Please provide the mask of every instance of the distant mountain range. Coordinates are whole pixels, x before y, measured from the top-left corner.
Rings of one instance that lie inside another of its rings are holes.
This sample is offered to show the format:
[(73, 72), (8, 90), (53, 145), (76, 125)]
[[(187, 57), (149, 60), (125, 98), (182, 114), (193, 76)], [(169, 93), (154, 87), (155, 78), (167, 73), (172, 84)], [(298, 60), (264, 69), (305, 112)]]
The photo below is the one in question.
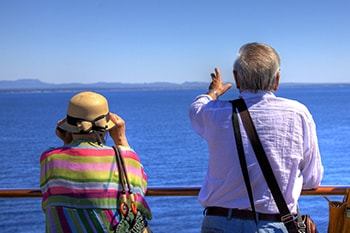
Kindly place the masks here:
[(207, 88), (209, 83), (201, 82), (187, 82), (180, 84), (165, 82), (141, 83), (137, 83), (133, 84), (129, 83), (111, 82), (100, 82), (89, 84), (78, 83), (56, 84), (52, 84), (43, 82), (37, 79), (21, 79), (14, 81), (0, 81), (0, 92), (38, 91), (54, 91), (87, 90), (111, 90), (130, 89), (128, 90), (137, 89), (190, 89)]
[[(210, 82), (185, 82), (181, 84), (166, 82), (140, 83), (131, 83), (109, 82), (100, 82), (89, 84), (78, 83), (56, 84), (52, 84), (43, 82), (37, 79), (20, 79), (13, 81), (0, 81), (0, 92), (31, 92), (38, 91), (42, 92), (49, 91), (69, 91), (100, 90), (159, 90), (161, 89), (166, 90), (189, 89), (207, 89)], [(350, 83), (343, 83), (345, 84), (337, 83), (280, 83), (281, 86), (299, 86), (313, 85), (317, 86), (342, 85), (350, 85)]]

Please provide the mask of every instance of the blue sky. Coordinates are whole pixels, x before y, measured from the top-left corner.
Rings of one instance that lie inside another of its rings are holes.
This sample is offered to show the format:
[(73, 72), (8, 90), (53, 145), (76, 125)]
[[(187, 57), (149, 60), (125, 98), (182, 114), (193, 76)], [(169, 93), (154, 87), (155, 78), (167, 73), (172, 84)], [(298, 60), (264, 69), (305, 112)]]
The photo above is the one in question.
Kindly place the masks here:
[(84, 83), (105, 82), (148, 83), (161, 81), (179, 83), (187, 81), (210, 81), (210, 74), (216, 66), (221, 69), (224, 81), (232, 81), (232, 64), (240, 46), (245, 43), (255, 41), (269, 44), (277, 50), (281, 57), (282, 62), (281, 69), (281, 82), (298, 82), (319, 83), (350, 82), (349, 72), (350, 62), (350, 3), (346, 1), (323, 1), (305, 0), (284, 1), (184, 0), (137, 0), (133, 1), (111, 0), (0, 0), (0, 80), (14, 80), (28, 78), (38, 79), (50, 83), (63, 83), (80, 82)]

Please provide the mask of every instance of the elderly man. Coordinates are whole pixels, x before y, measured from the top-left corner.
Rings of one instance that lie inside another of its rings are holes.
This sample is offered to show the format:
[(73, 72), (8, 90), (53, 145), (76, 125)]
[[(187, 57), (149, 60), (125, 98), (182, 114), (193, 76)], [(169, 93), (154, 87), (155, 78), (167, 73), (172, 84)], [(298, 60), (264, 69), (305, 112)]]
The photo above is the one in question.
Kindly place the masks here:
[[(257, 214), (253, 214), (240, 166), (232, 125), (232, 107), (230, 101), (218, 100), (232, 85), (223, 83), (220, 71), (217, 67), (211, 75), (212, 81), (209, 86), (209, 91), (196, 97), (190, 108), (190, 118), (194, 131), (206, 140), (209, 148), (209, 163), (208, 170), (199, 194), (199, 201), (206, 210), (202, 225), (202, 232), (218, 233), (253, 232), (288, 232), (281, 220), (281, 216), (258, 163), (253, 150), (243, 126), (241, 125), (242, 140), (253, 194), (253, 203)], [(295, 214), (298, 200), (302, 189), (310, 189), (319, 186), (323, 173), (323, 167), (321, 163), (315, 124), (311, 115), (307, 108), (299, 102), (274, 96), (274, 92), (278, 89), (280, 77), (280, 58), (276, 51), (270, 46), (259, 43), (249, 43), (242, 46), (234, 65), (233, 73), (236, 86), (240, 92), (240, 96), (245, 102), (285, 200), (291, 213)], [(254, 220), (257, 215), (257, 224)]]

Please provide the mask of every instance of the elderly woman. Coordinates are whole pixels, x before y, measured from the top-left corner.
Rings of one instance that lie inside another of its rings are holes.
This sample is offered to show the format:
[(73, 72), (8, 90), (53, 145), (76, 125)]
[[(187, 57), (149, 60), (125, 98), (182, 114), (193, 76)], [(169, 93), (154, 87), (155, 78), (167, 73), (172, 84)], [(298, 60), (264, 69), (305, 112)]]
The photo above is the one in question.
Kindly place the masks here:
[(144, 197), (146, 192), (147, 184), (147, 178), (137, 154), (129, 146), (125, 133), (125, 121), (117, 115), (109, 112), (107, 100), (102, 95), (92, 92), (82, 92), (72, 97), (68, 104), (67, 117), (57, 123), (56, 134), (64, 143), (62, 147), (51, 148), (43, 153), (40, 160), (40, 185), (42, 193), (42, 207), (46, 217), (46, 232), (115, 232), (121, 217), (118, 198), (121, 192), (120, 180), (115, 151), (112, 147), (105, 145), (105, 138), (108, 132), (123, 158), (129, 174), (129, 179), (135, 198), (136, 207), (142, 215), (145, 225), (141, 228), (146, 228), (147, 224), (146, 219), (151, 219), (151, 212)]

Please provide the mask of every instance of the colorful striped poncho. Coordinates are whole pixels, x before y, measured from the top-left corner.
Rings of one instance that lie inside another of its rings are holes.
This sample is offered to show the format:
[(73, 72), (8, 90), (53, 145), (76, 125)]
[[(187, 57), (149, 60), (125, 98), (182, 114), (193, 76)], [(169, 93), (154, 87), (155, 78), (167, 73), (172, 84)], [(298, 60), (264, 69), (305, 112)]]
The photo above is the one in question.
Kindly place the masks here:
[[(113, 227), (117, 225), (119, 217), (118, 210), (119, 202), (117, 198), (119, 195), (119, 181), (118, 170), (114, 150), (110, 147), (92, 142), (79, 140), (65, 145), (64, 147), (52, 149), (44, 152), (41, 156), (40, 163), (40, 186), (42, 194), (42, 208), (46, 215), (46, 232), (112, 232)], [(148, 219), (152, 218), (150, 210), (144, 197), (147, 187), (147, 177), (140, 162), (138, 155), (131, 148), (121, 147), (120, 150), (125, 162), (129, 180), (133, 188), (133, 193), (135, 194), (137, 207)]]

